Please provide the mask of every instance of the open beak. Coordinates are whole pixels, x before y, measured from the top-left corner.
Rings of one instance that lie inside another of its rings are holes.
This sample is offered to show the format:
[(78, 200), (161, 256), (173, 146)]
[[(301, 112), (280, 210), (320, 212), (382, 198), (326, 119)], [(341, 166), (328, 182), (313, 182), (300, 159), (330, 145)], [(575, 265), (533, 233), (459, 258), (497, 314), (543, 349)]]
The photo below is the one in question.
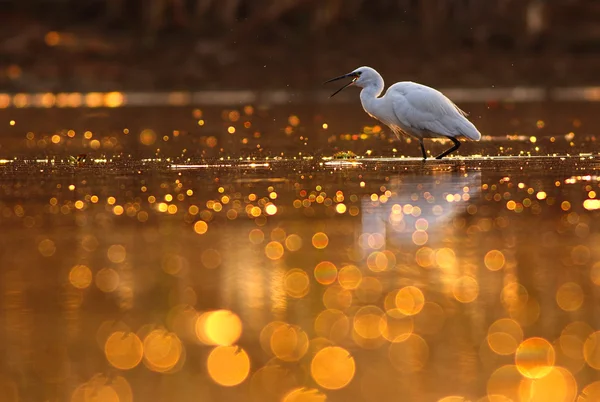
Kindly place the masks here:
[(329, 80), (324, 83), (324, 84), (343, 79), (348, 78), (352, 78), (352, 80), (348, 83), (339, 89), (331, 95), (330, 94), (330, 98), (334, 96), (340, 92), (344, 89), (350, 86), (358, 79), (358, 75), (355, 73), (349, 73)]

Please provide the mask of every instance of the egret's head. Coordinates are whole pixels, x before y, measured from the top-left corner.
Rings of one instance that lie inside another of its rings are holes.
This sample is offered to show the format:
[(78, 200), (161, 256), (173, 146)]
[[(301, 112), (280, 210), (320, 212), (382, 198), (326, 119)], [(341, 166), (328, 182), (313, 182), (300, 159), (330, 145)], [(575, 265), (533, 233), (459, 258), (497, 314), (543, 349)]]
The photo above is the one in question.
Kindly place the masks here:
[(351, 78), (351, 81), (330, 96), (332, 97), (346, 88), (352, 85), (355, 85), (362, 88), (372, 83), (375, 83), (380, 77), (378, 73), (373, 69), (369, 67), (364, 66), (360, 67), (349, 73), (329, 80), (324, 83), (327, 83), (335, 81), (346, 78)]

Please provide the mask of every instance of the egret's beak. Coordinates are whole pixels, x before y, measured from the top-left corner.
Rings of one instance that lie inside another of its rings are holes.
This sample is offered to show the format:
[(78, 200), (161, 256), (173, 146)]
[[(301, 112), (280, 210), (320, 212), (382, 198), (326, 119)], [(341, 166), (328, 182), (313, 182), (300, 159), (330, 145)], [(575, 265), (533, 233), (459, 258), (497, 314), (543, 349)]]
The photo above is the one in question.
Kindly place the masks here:
[(330, 94), (330, 98), (334, 96), (340, 92), (344, 89), (352, 85), (358, 78), (358, 74), (357, 74), (353, 72), (328, 80), (324, 84), (339, 80), (346, 78), (352, 78), (352, 80), (331, 95)]

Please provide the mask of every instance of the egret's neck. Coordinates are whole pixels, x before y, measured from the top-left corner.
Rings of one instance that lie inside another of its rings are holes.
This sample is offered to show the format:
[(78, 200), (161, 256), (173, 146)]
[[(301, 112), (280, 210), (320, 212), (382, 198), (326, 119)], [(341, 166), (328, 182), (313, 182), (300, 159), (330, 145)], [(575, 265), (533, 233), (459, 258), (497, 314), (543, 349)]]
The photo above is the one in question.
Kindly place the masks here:
[(361, 91), (360, 96), (361, 102), (366, 112), (373, 116), (377, 117), (377, 103), (381, 100), (379, 97), (383, 91), (384, 87), (384, 81), (380, 76), (379, 79), (363, 87)]

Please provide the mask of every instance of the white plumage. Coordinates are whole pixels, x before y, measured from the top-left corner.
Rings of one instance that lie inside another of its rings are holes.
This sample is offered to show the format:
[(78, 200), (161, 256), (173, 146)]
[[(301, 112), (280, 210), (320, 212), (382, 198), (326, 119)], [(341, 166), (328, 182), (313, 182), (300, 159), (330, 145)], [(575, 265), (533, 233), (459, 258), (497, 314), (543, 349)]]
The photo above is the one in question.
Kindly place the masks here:
[(385, 94), (380, 97), (384, 89), (384, 81), (380, 74), (375, 70), (369, 67), (361, 67), (349, 73), (326, 82), (329, 82), (345, 78), (353, 78), (350, 82), (332, 95), (333, 96), (350, 85), (355, 85), (362, 88), (360, 95), (361, 102), (364, 109), (369, 115), (387, 125), (399, 137), (401, 133), (411, 136), (419, 141), (424, 160), (426, 156), (423, 142), (424, 138), (448, 138), (454, 143), (453, 147), (435, 158), (440, 159), (459, 148), (460, 143), (457, 139), (462, 137), (476, 141), (480, 140), (481, 135), (475, 126), (466, 117), (466, 113), (457, 107), (453, 102), (440, 92), (433, 88), (413, 82), (398, 82), (389, 87)]

